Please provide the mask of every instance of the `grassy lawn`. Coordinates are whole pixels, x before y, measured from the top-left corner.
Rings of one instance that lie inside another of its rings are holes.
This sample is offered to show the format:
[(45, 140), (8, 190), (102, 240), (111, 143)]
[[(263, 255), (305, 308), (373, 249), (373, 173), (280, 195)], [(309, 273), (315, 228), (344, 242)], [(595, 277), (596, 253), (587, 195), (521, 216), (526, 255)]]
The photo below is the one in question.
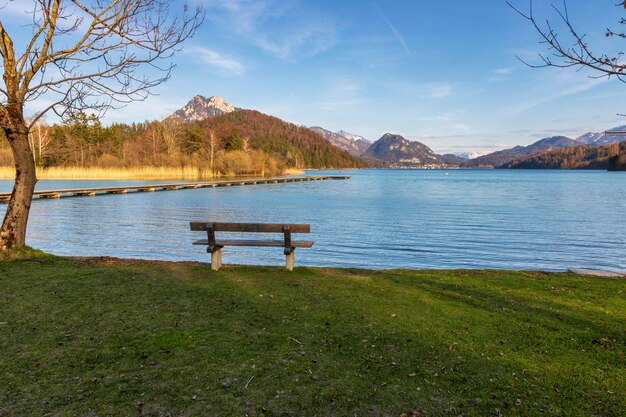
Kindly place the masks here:
[(564, 274), (492, 271), (378, 271), (300, 268), (291, 274), (277, 267), (225, 267), (216, 274), (203, 264), (69, 259), (28, 252), (0, 261), (0, 416), (262, 416), (446, 416), (543, 415), (618, 416), (626, 411), (626, 281)]

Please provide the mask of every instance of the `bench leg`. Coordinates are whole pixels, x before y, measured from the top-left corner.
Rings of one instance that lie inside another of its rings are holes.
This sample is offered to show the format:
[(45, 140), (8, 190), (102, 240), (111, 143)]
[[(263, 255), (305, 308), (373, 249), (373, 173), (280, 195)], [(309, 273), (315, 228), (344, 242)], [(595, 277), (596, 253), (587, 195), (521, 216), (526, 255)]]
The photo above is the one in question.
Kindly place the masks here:
[(293, 271), (295, 264), (295, 250), (290, 253), (291, 254), (286, 255), (286, 269), (290, 271)]
[(211, 269), (215, 271), (217, 271), (221, 268), (222, 264), (222, 249), (220, 248), (211, 253)]

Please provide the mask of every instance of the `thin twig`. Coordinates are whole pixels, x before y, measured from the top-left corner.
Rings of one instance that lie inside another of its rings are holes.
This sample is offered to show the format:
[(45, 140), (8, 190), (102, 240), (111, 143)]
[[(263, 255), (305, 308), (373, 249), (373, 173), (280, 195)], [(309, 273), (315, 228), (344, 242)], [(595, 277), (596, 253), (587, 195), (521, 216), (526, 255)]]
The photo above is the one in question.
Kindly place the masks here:
[(288, 337), (288, 339), (294, 341), (300, 345), (302, 346), (304, 344), (302, 343), (296, 339), (292, 337)]

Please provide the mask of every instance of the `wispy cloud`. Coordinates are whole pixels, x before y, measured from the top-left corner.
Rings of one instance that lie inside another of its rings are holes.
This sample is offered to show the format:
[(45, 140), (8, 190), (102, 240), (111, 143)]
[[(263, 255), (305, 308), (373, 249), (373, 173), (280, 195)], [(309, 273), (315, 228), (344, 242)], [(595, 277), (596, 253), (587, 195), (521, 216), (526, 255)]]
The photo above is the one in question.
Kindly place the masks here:
[(510, 107), (506, 112), (513, 115), (518, 115), (542, 105), (558, 99), (579, 94), (594, 88), (609, 81), (605, 78), (598, 79), (594, 78), (586, 78), (582, 77), (577, 72), (576, 77), (563, 72), (560, 72), (558, 77), (548, 84), (548, 89), (544, 88), (542, 92), (535, 97), (525, 101), (521, 101)]
[(317, 11), (307, 9), (300, 1), (292, 1), (286, 2), (275, 0), (204, 0), (207, 8), (207, 18), (214, 24), (224, 29), (226, 33), (237, 40), (257, 47), (281, 59), (290, 60), (313, 56), (332, 47), (337, 42), (337, 24), (333, 18)]
[(170, 115), (178, 109), (183, 106), (188, 99), (187, 97), (183, 98), (174, 96), (169, 95), (151, 95), (144, 101), (133, 102), (122, 108), (109, 110), (106, 115), (106, 120), (113, 120), (121, 122), (130, 123), (145, 120), (149, 120), (162, 119)]
[(497, 82), (507, 80), (509, 79), (516, 67), (512, 66), (508, 66), (510, 67), (502, 67), (494, 69), (490, 74), (488, 78), (489, 83), (490, 82)]
[(382, 11), (375, 2), (371, 2), (373, 6), (378, 13), (382, 20), (384, 21), (391, 31), (393, 35), (405, 50), (410, 57), (415, 58), (411, 50), (408, 46), (404, 38), (397, 28), (393, 25)]
[(493, 74), (496, 75), (508, 75), (512, 73), (513, 67), (507, 67), (503, 68), (498, 68), (493, 71)]
[(424, 98), (439, 99), (448, 97), (452, 95), (454, 89), (452, 84), (448, 82), (416, 83), (392, 81), (383, 83), (384, 86), (398, 94), (415, 98)]
[(448, 122), (452, 120), (451, 116), (446, 114), (447, 115), (426, 116), (422, 116), (417, 119), (418, 121), (427, 122)]
[(32, 13), (35, 9), (35, 5), (32, 1), (22, 0), (0, 0), (0, 13), (5, 14), (10, 14), (12, 18), (16, 18), (20, 17), (24, 19), (28, 20), (32, 19)]
[(357, 83), (352, 80), (347, 78), (338, 77), (331, 80), (328, 86), (320, 96), (319, 100), (316, 104), (319, 108), (336, 111), (353, 109), (353, 108), (362, 104), (365, 101), (361, 95), (362, 88)]
[(453, 127), (458, 130), (465, 130), (463, 131), (471, 130), (471, 126), (467, 125), (469, 124), (462, 123), (458, 123), (453, 126)]
[(429, 97), (434, 98), (444, 98), (450, 96), (452, 92), (452, 85), (447, 83), (438, 83), (426, 85), (426, 90)]
[(232, 75), (242, 75), (245, 71), (244, 65), (240, 62), (217, 51), (198, 46), (192, 46), (184, 49), (185, 53), (190, 54), (207, 64), (219, 70), (224, 71)]

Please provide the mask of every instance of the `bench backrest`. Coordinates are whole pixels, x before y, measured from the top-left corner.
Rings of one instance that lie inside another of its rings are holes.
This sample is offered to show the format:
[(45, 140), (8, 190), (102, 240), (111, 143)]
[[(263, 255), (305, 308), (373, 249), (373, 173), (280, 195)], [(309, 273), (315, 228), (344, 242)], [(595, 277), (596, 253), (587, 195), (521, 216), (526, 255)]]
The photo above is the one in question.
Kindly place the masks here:
[(211, 222), (191, 222), (190, 227), (191, 231), (201, 231), (208, 232), (211, 228), (213, 232), (239, 232), (262, 233), (284, 233), (286, 229), (291, 233), (310, 233), (310, 224), (278, 224), (256, 223), (233, 223)]

